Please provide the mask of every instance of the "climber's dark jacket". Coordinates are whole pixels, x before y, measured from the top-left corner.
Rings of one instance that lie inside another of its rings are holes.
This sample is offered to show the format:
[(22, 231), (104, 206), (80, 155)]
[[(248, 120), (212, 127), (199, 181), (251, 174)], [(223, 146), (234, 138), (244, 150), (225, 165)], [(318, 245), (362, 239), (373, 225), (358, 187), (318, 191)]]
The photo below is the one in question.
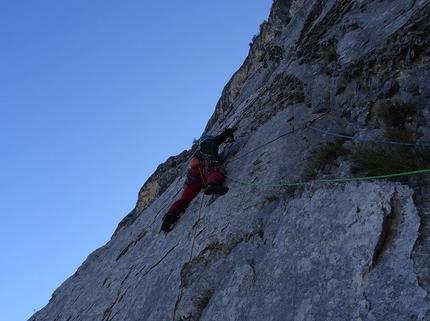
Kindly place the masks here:
[(232, 135), (234, 131), (231, 129), (225, 129), (221, 134), (216, 136), (212, 139), (207, 139), (200, 143), (200, 148), (194, 153), (193, 157), (197, 157), (201, 160), (206, 159), (210, 156), (218, 158), (219, 157), (218, 153), (219, 147), (224, 141)]

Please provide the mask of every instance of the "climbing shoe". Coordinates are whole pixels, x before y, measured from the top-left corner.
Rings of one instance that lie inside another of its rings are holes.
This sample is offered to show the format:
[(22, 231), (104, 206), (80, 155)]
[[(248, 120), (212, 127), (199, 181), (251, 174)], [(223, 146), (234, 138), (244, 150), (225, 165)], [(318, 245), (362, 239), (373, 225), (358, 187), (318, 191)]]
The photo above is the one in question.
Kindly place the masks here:
[(170, 213), (166, 213), (163, 218), (163, 222), (161, 227), (161, 231), (162, 230), (167, 233), (170, 232), (171, 228), (171, 226), (174, 222), (174, 220)]
[(204, 194), (209, 195), (217, 194), (218, 195), (223, 195), (227, 193), (229, 189), (228, 187), (224, 186), (216, 186), (210, 185), (204, 190)]

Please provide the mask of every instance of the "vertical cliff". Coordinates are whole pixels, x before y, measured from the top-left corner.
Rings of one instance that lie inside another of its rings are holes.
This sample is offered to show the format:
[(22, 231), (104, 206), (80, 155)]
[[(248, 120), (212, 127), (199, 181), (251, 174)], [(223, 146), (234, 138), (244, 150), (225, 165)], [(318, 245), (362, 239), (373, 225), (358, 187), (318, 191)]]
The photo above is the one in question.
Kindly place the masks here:
[(235, 144), (225, 145), (228, 193), (222, 197), (198, 195), (169, 234), (159, 232), (162, 217), (171, 203), (179, 197), (192, 149), (170, 158), (156, 170), (140, 190), (136, 208), (124, 218), (107, 244), (90, 254), (81, 267), (54, 292), (48, 305), (31, 317), (31, 321), (62, 320), (430, 320), (430, 219), (429, 173), (430, 165), (429, 105), (430, 91), (430, 0), (337, 0), (275, 0), (268, 19), (260, 25), (260, 32), (251, 43), (248, 57), (226, 85), (206, 128), (207, 133), (216, 134), (227, 127), (238, 127)]

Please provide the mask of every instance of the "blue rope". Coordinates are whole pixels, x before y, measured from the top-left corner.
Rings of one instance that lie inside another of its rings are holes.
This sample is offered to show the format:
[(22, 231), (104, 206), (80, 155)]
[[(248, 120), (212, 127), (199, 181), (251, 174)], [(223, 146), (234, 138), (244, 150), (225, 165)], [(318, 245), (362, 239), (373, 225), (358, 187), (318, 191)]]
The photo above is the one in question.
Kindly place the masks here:
[(399, 145), (417, 147), (430, 147), (430, 144), (409, 143), (395, 142), (392, 141), (374, 140), (366, 138), (349, 136), (334, 133), (327, 131), (311, 126), (307, 125), (306, 128), (309, 128), (322, 133), (334, 136), (353, 140), (362, 141), (372, 142), (377, 143), (386, 144)]

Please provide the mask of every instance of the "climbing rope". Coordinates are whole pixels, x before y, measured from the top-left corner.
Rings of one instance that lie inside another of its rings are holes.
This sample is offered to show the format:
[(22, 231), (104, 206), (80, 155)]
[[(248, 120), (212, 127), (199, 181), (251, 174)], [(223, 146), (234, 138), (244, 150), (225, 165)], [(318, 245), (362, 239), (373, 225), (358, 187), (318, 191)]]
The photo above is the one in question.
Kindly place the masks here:
[[(195, 224), (195, 228), (191, 246), (190, 256), (188, 262), (191, 262), (193, 254), (196, 236), (197, 234), (197, 226), (200, 220), (203, 206), (203, 196), (201, 196), (200, 203), (201, 201), (200, 210), (199, 208), (198, 218)], [(175, 321), (176, 313), (180, 301), (181, 301), (183, 293), (183, 288), (181, 285), (180, 294), (178, 299), (176, 302), (173, 314), (173, 317), (172, 321)], [(205, 188), (206, 188), (206, 184), (200, 166), (198, 166), (201, 178)]]
[[(199, 223), (201, 215), (203, 204), (203, 195), (201, 198), (201, 204), (198, 216), (198, 218), (196, 222), (196, 229), (195, 229), (193, 238), (189, 261), (191, 261), (193, 253), (194, 247), (197, 231), (197, 224)], [(202, 171), (200, 167), (201, 166), (198, 166), (201, 178), (205, 188), (206, 188), (206, 185)]]
[(411, 143), (407, 143), (391, 141), (377, 140), (373, 140), (368, 138), (349, 136), (331, 132), (314, 127), (315, 126), (306, 125), (305, 127), (325, 134), (329, 135), (343, 138), (348, 139), (360, 141), (370, 142), (384, 144), (401, 145), (405, 146), (418, 147), (430, 147), (430, 144)]
[[(320, 119), (331, 112), (327, 110), (313, 120), (305, 123), (301, 126), (283, 134), (252, 150), (228, 161), (226, 165), (254, 152), (268, 145), (281, 138), (301, 129), (307, 128), (326, 134), (338, 137), (354, 140), (378, 143), (383, 144), (399, 145), (415, 147), (430, 147), (430, 144), (410, 143), (397, 142), (393, 141), (375, 140), (367, 138), (350, 136), (340, 134), (327, 131), (311, 126), (314, 122)], [(358, 181), (378, 179), (383, 179), (420, 174), (430, 173), (430, 169), (419, 170), (406, 172), (382, 175), (354, 178), (342, 178), (322, 180), (317, 180), (317, 182), (326, 183), (346, 182), (353, 181)], [(292, 187), (309, 184), (309, 182), (303, 182), (280, 184), (264, 184), (242, 181), (225, 174), (226, 178), (241, 184), (258, 187)]]
[(266, 143), (248, 152), (230, 160), (226, 163), (226, 165), (229, 163), (233, 162), (246, 156), (247, 155), (252, 153), (268, 145), (281, 138), (298, 130), (301, 129), (305, 128), (305, 126), (295, 129), (292, 130)]
[[(336, 183), (356, 181), (371, 180), (380, 179), (384, 179), (396, 177), (407, 176), (421, 174), (430, 173), (430, 169), (426, 169), (422, 170), (413, 171), (398, 173), (374, 176), (363, 177), (353, 178), (343, 178), (331, 179), (315, 180), (311, 182), (330, 183)], [(226, 177), (235, 182), (244, 185), (259, 187), (295, 187), (308, 184), (310, 181), (306, 182), (302, 182), (281, 184), (262, 184), (250, 182), (242, 181), (232, 177), (226, 175)]]
[(306, 124), (311, 124), (325, 116), (329, 114), (331, 112), (328, 110), (323, 113), (311, 121), (300, 123), (304, 125), (302, 125), (283, 134), (279, 136), (252, 150), (246, 153), (232, 159), (228, 161), (225, 165), (229, 163), (233, 162), (246, 156), (270, 144), (279, 139), (295, 132), (299, 130), (304, 129), (309, 125)]

